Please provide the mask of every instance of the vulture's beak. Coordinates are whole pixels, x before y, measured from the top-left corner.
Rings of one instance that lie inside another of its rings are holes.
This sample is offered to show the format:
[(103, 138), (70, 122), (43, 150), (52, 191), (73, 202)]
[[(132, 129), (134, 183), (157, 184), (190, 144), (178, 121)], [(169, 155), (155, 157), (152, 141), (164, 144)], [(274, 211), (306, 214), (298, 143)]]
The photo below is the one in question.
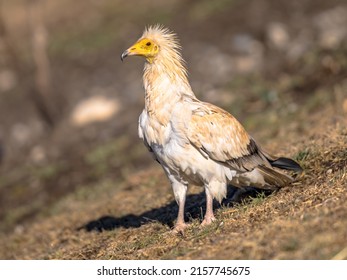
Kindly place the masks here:
[(129, 50), (124, 51), (121, 55), (121, 60), (123, 63), (124, 58), (126, 58), (129, 54)]

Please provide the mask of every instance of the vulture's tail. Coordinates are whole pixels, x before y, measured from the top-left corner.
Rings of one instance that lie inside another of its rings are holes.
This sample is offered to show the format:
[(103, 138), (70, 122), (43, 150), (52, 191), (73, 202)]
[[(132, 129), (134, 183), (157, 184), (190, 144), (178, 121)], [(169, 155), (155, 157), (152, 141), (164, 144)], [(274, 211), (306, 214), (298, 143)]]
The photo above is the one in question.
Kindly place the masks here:
[(274, 160), (268, 158), (269, 161), (272, 166), (275, 167), (282, 169), (289, 170), (300, 173), (303, 171), (302, 167), (295, 161), (291, 159), (283, 157), (280, 157)]
[(259, 172), (263, 175), (267, 187), (271, 186), (271, 188), (275, 189), (289, 184), (295, 180), (293, 177), (280, 171), (281, 170), (272, 169), (271, 167), (274, 167), (279, 169), (292, 171), (300, 174), (303, 170), (301, 166), (295, 161), (291, 159), (283, 157), (275, 157), (266, 153), (262, 151), (262, 153), (271, 165), (270, 167), (262, 166), (264, 167), (258, 167)]
[(266, 158), (273, 168), (274, 167), (281, 169), (293, 171), (299, 173), (301, 173), (303, 170), (301, 166), (295, 161), (289, 158), (283, 157), (277, 157), (273, 156), (262, 150), (260, 150), (261, 154)]

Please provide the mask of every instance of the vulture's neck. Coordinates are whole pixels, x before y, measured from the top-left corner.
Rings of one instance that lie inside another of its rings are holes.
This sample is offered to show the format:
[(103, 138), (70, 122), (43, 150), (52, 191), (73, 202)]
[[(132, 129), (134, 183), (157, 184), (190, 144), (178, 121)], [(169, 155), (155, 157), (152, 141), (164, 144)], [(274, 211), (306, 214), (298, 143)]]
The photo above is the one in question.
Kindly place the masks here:
[(145, 65), (144, 74), (143, 78), (145, 91), (145, 107), (150, 117), (156, 117), (164, 126), (169, 120), (175, 103), (179, 102), (183, 95), (195, 97), (188, 80), (186, 71), (183, 60), (179, 54), (175, 52), (166, 51), (165, 49), (162, 49), (160, 54), (151, 62), (147, 62)]

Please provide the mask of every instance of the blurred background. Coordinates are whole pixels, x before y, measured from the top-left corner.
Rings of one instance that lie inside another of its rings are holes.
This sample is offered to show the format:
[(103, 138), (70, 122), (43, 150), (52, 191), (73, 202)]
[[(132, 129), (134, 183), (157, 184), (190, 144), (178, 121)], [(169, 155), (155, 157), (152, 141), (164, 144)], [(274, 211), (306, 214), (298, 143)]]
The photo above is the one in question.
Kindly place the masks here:
[[(143, 108), (142, 72), (144, 60), (130, 58), (121, 64), (120, 54), (138, 39), (146, 25), (161, 23), (177, 33), (183, 47), (183, 54), (188, 66), (190, 82), (197, 96), (202, 100), (214, 103), (233, 113), (260, 142), (270, 149), (288, 138), (307, 133), (311, 126), (306, 117), (317, 114), (324, 119), (324, 108), (330, 107), (334, 113), (347, 115), (347, 2), (342, 0), (184, 0), (151, 0), (135, 1), (113, 0), (0, 0), (0, 231), (10, 231), (19, 225), (47, 212), (48, 207), (61, 198), (76, 190), (95, 191), (99, 184), (108, 180), (116, 184), (136, 171), (155, 163), (137, 136), (137, 119)], [(279, 143), (269, 142), (275, 137)]]

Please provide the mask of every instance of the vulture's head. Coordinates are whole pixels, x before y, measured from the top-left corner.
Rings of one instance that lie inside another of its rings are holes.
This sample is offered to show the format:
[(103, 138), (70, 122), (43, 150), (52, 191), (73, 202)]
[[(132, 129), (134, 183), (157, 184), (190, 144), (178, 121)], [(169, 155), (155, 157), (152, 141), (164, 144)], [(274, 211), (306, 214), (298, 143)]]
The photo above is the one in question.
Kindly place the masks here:
[(122, 62), (127, 56), (144, 56), (149, 63), (153, 63), (156, 59), (164, 56), (169, 57), (177, 57), (181, 48), (177, 39), (176, 35), (166, 28), (160, 25), (151, 26), (146, 28), (142, 36), (130, 47), (121, 54), (121, 58)]

